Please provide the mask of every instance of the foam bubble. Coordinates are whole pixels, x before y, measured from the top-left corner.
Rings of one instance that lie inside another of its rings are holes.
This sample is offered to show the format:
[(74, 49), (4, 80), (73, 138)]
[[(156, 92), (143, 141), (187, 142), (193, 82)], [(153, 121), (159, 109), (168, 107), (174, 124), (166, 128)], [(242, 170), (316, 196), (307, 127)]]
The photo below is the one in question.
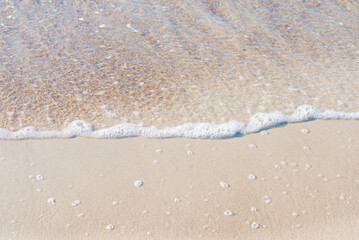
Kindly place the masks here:
[(227, 209), (224, 213), (224, 215), (229, 216), (233, 216), (234, 214), (232, 211), (228, 210)]
[(251, 174), (247, 177), (251, 180), (256, 180), (257, 178), (258, 177), (253, 174)]
[(72, 122), (65, 128), (61, 131), (39, 131), (33, 127), (25, 127), (17, 131), (13, 132), (0, 127), (0, 139), (7, 140), (33, 139), (50, 138), (66, 138), (79, 137), (102, 138), (116, 138), (135, 137), (140, 136), (154, 138), (169, 138), (173, 137), (194, 138), (221, 138), (232, 137), (236, 135), (243, 135), (260, 131), (264, 129), (283, 124), (298, 122), (317, 119), (352, 119), (359, 120), (359, 112), (339, 112), (331, 110), (326, 110), (323, 112), (313, 106), (307, 105), (301, 105), (290, 116), (281, 112), (257, 113), (251, 117), (247, 126), (237, 121), (233, 120), (222, 124), (200, 123), (187, 123), (182, 125), (160, 129), (153, 126), (147, 127), (140, 125), (129, 123), (122, 123), (108, 128), (95, 130), (90, 123), (82, 120), (76, 120)]
[(113, 230), (114, 229), (114, 225), (112, 224), (110, 224), (106, 226), (106, 229), (109, 230)]
[(143, 181), (141, 180), (137, 180), (134, 182), (134, 186), (137, 187), (142, 187), (143, 185)]
[(229, 186), (229, 184), (223, 181), (221, 181), (220, 184), (220, 186), (224, 188), (228, 188)]
[[(39, 175), (36, 175), (36, 179), (40, 181), (45, 179), (44, 178), (41, 174), (37, 174)], [(30, 176), (29, 175), (29, 177), (30, 177)]]
[(75, 207), (79, 205), (80, 203), (81, 205), (81, 201), (79, 200), (75, 200), (71, 205)]
[(251, 225), (252, 228), (255, 229), (259, 228), (259, 224), (256, 222), (252, 222)]

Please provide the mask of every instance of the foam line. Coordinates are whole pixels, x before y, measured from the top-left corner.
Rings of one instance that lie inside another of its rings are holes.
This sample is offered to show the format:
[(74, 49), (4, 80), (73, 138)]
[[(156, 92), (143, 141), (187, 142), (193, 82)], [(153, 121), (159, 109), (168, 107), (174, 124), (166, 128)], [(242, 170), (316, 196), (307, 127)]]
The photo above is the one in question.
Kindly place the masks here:
[(359, 112), (340, 112), (329, 110), (322, 111), (310, 105), (301, 105), (289, 116), (281, 112), (261, 113), (257, 113), (251, 117), (247, 127), (242, 123), (233, 120), (222, 124), (198, 123), (188, 123), (174, 127), (159, 129), (155, 127), (144, 127), (140, 125), (128, 123), (124, 123), (108, 128), (95, 130), (90, 123), (82, 120), (76, 120), (70, 123), (66, 128), (61, 131), (39, 131), (32, 127), (26, 127), (14, 132), (8, 130), (0, 127), (0, 139), (7, 140), (36, 139), (61, 138), (85, 137), (96, 138), (109, 138), (114, 139), (140, 136), (154, 138), (171, 138), (176, 137), (191, 138), (216, 139), (230, 137), (237, 135), (244, 135), (260, 131), (260, 130), (286, 123), (303, 122), (303, 121), (319, 119), (350, 119), (359, 120)]

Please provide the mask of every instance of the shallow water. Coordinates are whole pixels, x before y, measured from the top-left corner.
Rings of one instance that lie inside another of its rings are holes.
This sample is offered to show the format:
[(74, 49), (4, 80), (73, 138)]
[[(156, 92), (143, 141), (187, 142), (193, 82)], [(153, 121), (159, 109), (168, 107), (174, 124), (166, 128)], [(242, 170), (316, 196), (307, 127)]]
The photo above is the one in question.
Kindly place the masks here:
[(3, 0), (0, 4), (0, 127), (14, 131), (26, 126), (33, 126), (41, 130), (62, 129), (74, 120), (84, 120), (98, 129), (126, 122), (158, 127), (175, 126), (190, 122), (223, 123), (229, 120), (236, 120), (247, 124), (251, 116), (258, 112), (280, 111), (289, 115), (301, 104), (309, 104), (322, 110), (329, 109), (348, 112), (359, 112), (359, 2), (351, 0), (308, 1), (258, 1), (249, 0), (237, 1), (188, 1), (104, 0), (90, 1), (70, 0), (46, 1), (18, 0), (9, 1)]

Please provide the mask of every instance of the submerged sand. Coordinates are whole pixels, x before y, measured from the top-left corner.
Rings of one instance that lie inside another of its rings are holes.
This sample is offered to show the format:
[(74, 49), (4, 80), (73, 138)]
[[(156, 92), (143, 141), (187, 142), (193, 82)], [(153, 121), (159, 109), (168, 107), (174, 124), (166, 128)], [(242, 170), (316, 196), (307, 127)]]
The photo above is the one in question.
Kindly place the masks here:
[(308, 1), (199, 0), (186, 0), (90, 1), (74, 0), (52, 1), (24, 1), (0, 1), (0, 128), (15, 130), (31, 125), (41, 130), (62, 129), (74, 120), (85, 120), (97, 128), (109, 127), (122, 122), (142, 123), (147, 126), (175, 126), (189, 122), (209, 122), (222, 123), (233, 119), (246, 124), (251, 116), (258, 112), (281, 111), (289, 115), (301, 104), (310, 104), (322, 110), (330, 109), (349, 112), (358, 111), (359, 41), (359, 3), (350, 0)]
[(163, 239), (358, 239), (359, 187), (359, 122), (354, 120), (326, 121), (322, 120), (288, 125), (243, 137), (217, 140), (128, 138), (116, 140), (86, 139), (82, 138), (68, 139), (14, 141), (0, 141), (0, 236), (5, 239)]

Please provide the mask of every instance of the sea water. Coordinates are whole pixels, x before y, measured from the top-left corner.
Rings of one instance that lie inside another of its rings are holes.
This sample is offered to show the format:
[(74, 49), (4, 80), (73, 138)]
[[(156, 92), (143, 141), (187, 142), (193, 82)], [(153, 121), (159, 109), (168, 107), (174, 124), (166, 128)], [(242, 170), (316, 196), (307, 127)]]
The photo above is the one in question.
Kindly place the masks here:
[(82, 136), (105, 138), (118, 138), (127, 136), (220, 138), (253, 132), (282, 123), (318, 119), (359, 119), (359, 2), (350, 0), (335, 0), (325, 1), (303, 0), (272, 1), (258, 0), (229, 0), (225, 1), (205, 0), (107, 0), (88, 1), (74, 0), (2, 0), (0, 4), (0, 139), (11, 139), (66, 137)]

